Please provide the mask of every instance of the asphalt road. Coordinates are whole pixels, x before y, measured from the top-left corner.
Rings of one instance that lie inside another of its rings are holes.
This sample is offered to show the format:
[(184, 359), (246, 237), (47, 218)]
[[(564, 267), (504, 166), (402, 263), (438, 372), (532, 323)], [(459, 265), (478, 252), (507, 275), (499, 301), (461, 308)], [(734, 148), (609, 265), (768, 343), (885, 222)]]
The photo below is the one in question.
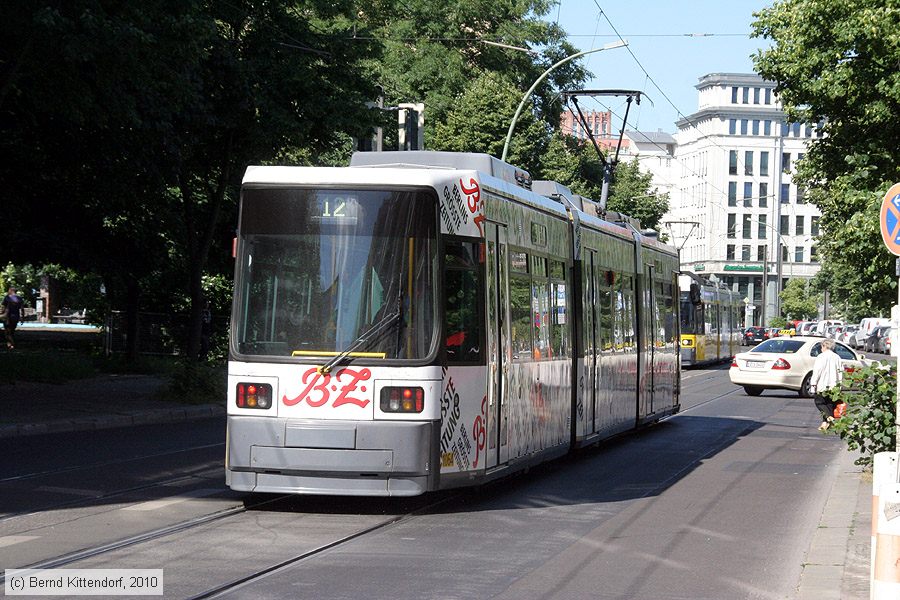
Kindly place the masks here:
[(224, 424), (221, 419), (178, 424), (0, 440), (4, 460), (0, 476), (0, 564), (5, 568), (39, 565), (72, 568), (165, 569), (165, 597), (306, 598), (657, 598), (661, 599), (782, 598), (794, 596), (803, 561), (836, 473), (836, 455), (844, 451), (837, 437), (817, 433), (818, 419), (812, 401), (788, 392), (769, 391), (753, 399), (728, 381), (726, 367), (684, 372), (682, 414), (649, 428), (483, 488), (406, 500), (261, 496), (232, 493), (223, 482)]

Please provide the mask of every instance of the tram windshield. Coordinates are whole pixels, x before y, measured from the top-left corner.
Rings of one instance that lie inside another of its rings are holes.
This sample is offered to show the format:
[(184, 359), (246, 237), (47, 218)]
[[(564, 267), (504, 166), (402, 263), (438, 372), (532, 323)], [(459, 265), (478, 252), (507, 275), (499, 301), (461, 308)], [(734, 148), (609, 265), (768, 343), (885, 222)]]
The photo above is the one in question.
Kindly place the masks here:
[(702, 323), (702, 317), (698, 322), (698, 318), (702, 312), (702, 305), (695, 305), (690, 301), (689, 296), (686, 292), (682, 292), (680, 300), (681, 305), (680, 309), (680, 325), (682, 334), (694, 334), (698, 333), (697, 322)]
[(432, 190), (378, 190), (247, 187), (243, 190), (240, 223), (241, 248), (237, 278), (236, 314), (232, 332), (238, 352), (246, 355), (326, 357), (349, 351), (349, 357), (421, 359), (428, 355), (434, 343), (437, 198)]

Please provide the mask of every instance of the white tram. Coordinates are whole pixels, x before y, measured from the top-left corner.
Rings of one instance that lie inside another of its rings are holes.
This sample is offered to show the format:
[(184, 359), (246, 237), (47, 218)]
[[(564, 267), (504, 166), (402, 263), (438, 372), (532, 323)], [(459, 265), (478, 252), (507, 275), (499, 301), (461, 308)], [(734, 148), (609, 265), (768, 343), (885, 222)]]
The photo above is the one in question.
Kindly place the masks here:
[(242, 188), (229, 368), (226, 475), (228, 486), (241, 491), (386, 496), (406, 496), (487, 481), (673, 414), (679, 410), (678, 260), (676, 250), (625, 226), (599, 219), (591, 202), (552, 182), (531, 182), (528, 174), (487, 155), (428, 152), (356, 153), (349, 168), (249, 167)]

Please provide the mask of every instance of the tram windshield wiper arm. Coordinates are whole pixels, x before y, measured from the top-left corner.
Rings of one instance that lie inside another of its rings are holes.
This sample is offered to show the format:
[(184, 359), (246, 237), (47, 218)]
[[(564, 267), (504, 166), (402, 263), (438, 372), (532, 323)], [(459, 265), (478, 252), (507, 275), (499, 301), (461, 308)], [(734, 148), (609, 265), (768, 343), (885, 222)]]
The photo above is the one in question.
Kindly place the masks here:
[(328, 361), (326, 364), (319, 368), (319, 372), (323, 374), (329, 373), (332, 369), (349, 355), (386, 331), (399, 320), (401, 314), (399, 309), (388, 314), (357, 339), (346, 349)]

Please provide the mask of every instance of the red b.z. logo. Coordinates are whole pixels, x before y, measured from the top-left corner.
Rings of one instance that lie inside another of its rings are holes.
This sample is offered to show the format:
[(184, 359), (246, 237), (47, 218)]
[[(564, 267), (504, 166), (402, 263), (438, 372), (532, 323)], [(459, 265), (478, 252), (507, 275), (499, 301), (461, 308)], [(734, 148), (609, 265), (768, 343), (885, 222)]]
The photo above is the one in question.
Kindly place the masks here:
[(301, 381), (306, 387), (300, 394), (291, 399), (284, 395), (282, 401), (285, 406), (293, 406), (305, 400), (310, 407), (321, 407), (330, 401), (332, 392), (340, 390), (332, 404), (333, 409), (345, 404), (353, 404), (361, 408), (366, 407), (371, 401), (367, 398), (363, 399), (352, 397), (350, 394), (358, 390), (365, 393), (367, 389), (365, 385), (357, 387), (360, 382), (368, 381), (372, 375), (370, 369), (366, 368), (358, 370), (346, 368), (336, 372), (333, 377), (329, 374), (320, 374), (314, 366), (302, 375)]

